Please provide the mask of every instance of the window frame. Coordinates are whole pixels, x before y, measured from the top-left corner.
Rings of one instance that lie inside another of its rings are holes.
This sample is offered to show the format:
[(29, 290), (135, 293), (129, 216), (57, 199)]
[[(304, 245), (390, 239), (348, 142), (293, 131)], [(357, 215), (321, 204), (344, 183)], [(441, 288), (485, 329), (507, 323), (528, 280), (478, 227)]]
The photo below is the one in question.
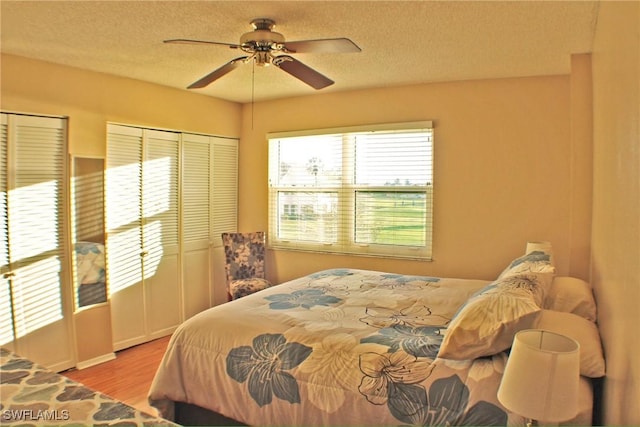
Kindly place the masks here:
[[(429, 121), (358, 126), (326, 129), (267, 133), (269, 158), (268, 185), (268, 217), (269, 231), (267, 235), (267, 244), (270, 249), (362, 256), (385, 257), (432, 261), (433, 229), (433, 178), (434, 136), (433, 123)], [(357, 160), (344, 152), (352, 149), (353, 141), (347, 142), (349, 135), (378, 132), (415, 132), (418, 131), (428, 132), (430, 148), (430, 175), (425, 185), (410, 185), (378, 186), (355, 183), (354, 175)], [(411, 193), (425, 194), (425, 246), (367, 243), (358, 243), (356, 227), (356, 199), (358, 192)], [(341, 134), (343, 142), (341, 184), (333, 186), (304, 186), (278, 185), (278, 179), (280, 160), (277, 152), (279, 139), (310, 136), (328, 136)], [(337, 209), (337, 242), (322, 242), (288, 239), (279, 237), (278, 228), (282, 213), (278, 210), (279, 196), (284, 192), (301, 193), (336, 193), (338, 198)]]

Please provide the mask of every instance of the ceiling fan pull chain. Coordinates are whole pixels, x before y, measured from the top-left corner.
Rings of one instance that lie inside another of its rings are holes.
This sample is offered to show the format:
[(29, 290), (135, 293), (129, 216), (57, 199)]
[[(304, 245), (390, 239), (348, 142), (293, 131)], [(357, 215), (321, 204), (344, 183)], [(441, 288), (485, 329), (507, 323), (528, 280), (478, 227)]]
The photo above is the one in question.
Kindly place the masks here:
[(252, 83), (251, 104), (251, 128), (253, 131), (254, 127), (254, 114), (255, 84), (255, 60), (252, 64)]

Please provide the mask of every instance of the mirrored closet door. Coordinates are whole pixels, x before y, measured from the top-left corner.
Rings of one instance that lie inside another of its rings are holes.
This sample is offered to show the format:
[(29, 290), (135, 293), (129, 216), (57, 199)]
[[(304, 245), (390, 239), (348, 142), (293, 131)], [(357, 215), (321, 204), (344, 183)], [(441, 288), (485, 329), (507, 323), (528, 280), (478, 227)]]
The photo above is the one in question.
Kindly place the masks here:
[(80, 309), (96, 304), (106, 303), (107, 299), (104, 219), (104, 160), (99, 158), (73, 157), (72, 162), (72, 208), (73, 224), (72, 229), (75, 309)]

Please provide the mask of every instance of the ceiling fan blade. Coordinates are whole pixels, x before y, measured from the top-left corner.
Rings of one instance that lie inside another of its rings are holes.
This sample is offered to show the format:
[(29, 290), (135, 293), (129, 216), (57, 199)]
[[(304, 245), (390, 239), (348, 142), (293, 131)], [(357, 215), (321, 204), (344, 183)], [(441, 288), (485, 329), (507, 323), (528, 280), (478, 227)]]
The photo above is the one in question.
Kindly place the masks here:
[(285, 49), (285, 52), (296, 53), (349, 53), (360, 52), (361, 50), (354, 42), (347, 38), (336, 38), (334, 39), (327, 39), (307, 40), (286, 42), (284, 45)]
[(273, 64), (280, 68), (286, 72), (302, 81), (315, 89), (321, 89), (331, 85), (335, 82), (292, 57), (287, 55), (281, 55), (273, 59)]
[(201, 88), (205, 87), (214, 81), (220, 78), (236, 68), (243, 63), (242, 62), (248, 58), (248, 55), (243, 57), (235, 58), (221, 67), (208, 74), (202, 78), (188, 86), (188, 89)]
[(162, 42), (169, 44), (207, 44), (227, 46), (236, 49), (240, 48), (240, 46), (236, 44), (227, 43), (211, 41), (202, 40), (184, 39), (169, 39)]

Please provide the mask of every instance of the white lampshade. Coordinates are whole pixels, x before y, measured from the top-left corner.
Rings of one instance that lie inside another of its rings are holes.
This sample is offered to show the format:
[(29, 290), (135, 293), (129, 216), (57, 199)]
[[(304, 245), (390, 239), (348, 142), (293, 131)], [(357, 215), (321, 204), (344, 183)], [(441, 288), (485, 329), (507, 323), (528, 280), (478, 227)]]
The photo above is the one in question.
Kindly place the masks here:
[(576, 341), (568, 337), (547, 331), (531, 329), (518, 332), (515, 336), (514, 341), (497, 395), (499, 401), (509, 410), (528, 419), (550, 422), (566, 421), (576, 416), (578, 409), (578, 393), (580, 370), (580, 348)]

